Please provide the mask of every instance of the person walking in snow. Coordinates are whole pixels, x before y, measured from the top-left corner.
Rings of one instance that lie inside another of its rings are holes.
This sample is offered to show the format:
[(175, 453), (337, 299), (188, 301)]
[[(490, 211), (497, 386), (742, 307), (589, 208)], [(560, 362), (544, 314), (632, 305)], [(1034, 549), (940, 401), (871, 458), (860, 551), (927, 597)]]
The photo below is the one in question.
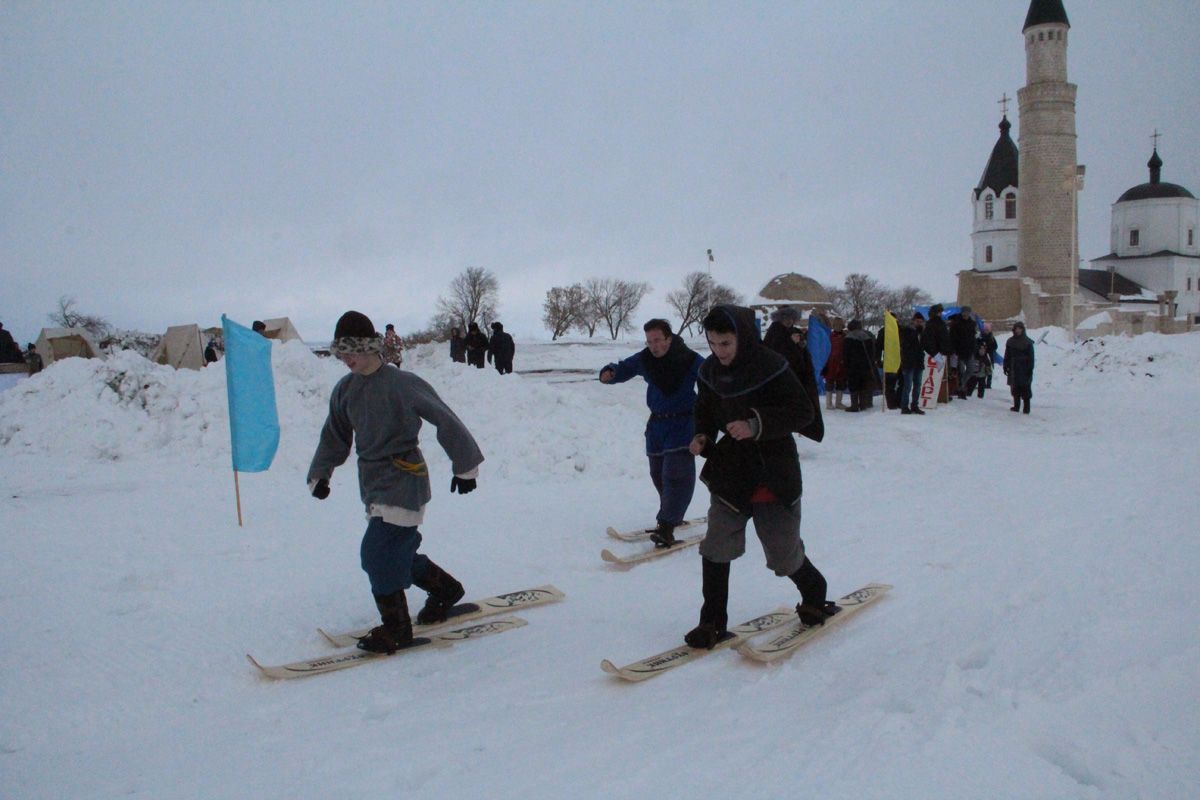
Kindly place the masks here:
[(360, 494), (369, 520), (360, 548), (361, 565), (368, 577), (382, 623), (359, 641), (360, 649), (388, 654), (411, 643), (414, 633), (404, 590), (413, 584), (429, 594), (416, 619), (421, 625), (445, 621), (449, 609), (465, 595), (462, 584), (418, 550), (423, 538), (417, 527), (423, 522), (425, 506), (431, 498), (429, 472), (419, 446), (419, 433), (423, 420), (437, 427), (437, 438), (452, 464), (451, 491), (466, 494), (474, 490), (483, 456), (468, 429), (425, 380), (382, 361), (383, 344), (370, 319), (357, 311), (347, 311), (337, 322), (330, 350), (351, 371), (333, 387), (327, 416), (306, 478), (311, 492), (318, 499), (328, 498), (333, 470), (345, 462), (353, 445), (357, 455)]
[(1030, 414), (1031, 390), (1035, 360), (1033, 341), (1027, 336), (1024, 323), (1018, 322), (1013, 325), (1012, 335), (1006, 343), (1003, 367), (1013, 399), (1013, 404), (1010, 410), (1014, 412), (1021, 410), (1026, 414)]
[(489, 343), (489, 339), (480, 329), (476, 322), (471, 322), (468, 327), (468, 331), (465, 341), (467, 363), (480, 369), (484, 368), (485, 356)]
[(44, 361), (41, 355), (37, 352), (36, 347), (33, 343), (27, 343), (27, 349), (24, 355), (25, 361), (28, 367), (28, 375), (38, 374), (44, 367)]
[(924, 316), (919, 312), (914, 312), (911, 323), (899, 327), (902, 384), (900, 394), (901, 413), (925, 415), (919, 406), (921, 383), (925, 362), (925, 352), (921, 344), (921, 334), (924, 327)]
[(622, 383), (640, 375), (647, 384), (646, 403), (651, 413), (644, 432), (645, 445), (651, 479), (660, 500), (655, 529), (650, 536), (656, 547), (665, 548), (675, 544), (674, 530), (682, 522), (693, 497), (696, 479), (695, 460), (689, 449), (695, 428), (693, 416), (696, 400), (696, 379), (703, 357), (691, 350), (672, 330), (669, 322), (663, 319), (651, 319), (642, 326), (646, 336), (646, 349), (615, 363), (608, 364), (600, 370), (599, 379), (602, 384)]
[(385, 362), (397, 366), (401, 366), (403, 362), (403, 354), (404, 344), (402, 339), (396, 332), (393, 324), (390, 323), (385, 326), (385, 333), (383, 339), (383, 349), (382, 356)]
[(466, 341), (458, 327), (451, 328), (449, 340), (450, 351), (450, 355), (452, 362), (461, 363), (466, 363)]
[(948, 330), (956, 366), (956, 386), (959, 399), (967, 399), (970, 392), (971, 377), (975, 374), (976, 344), (978, 330), (974, 315), (970, 306), (963, 306), (958, 313), (952, 316), (949, 323)]
[(500, 375), (509, 374), (513, 371), (513, 360), (515, 353), (515, 343), (511, 335), (504, 331), (503, 324), (497, 321), (492, 323), (491, 327), (493, 331), (487, 351), (487, 358), (490, 364), (492, 362)]
[(746, 528), (751, 519), (765, 553), (768, 568), (794, 582), (802, 596), (796, 612), (805, 625), (821, 624), (838, 609), (826, 600), (827, 581), (807, 555), (800, 533), (802, 480), (794, 433), (803, 430), (813, 420), (812, 405), (786, 360), (760, 342), (753, 310), (733, 305), (720, 305), (711, 310), (702, 322), (712, 353), (700, 367), (695, 432), (689, 451), (707, 459), (700, 476), (711, 493), (707, 533), (700, 545), (703, 602), (698, 625), (684, 636), (688, 646), (711, 649), (726, 635), (730, 563), (744, 553)]

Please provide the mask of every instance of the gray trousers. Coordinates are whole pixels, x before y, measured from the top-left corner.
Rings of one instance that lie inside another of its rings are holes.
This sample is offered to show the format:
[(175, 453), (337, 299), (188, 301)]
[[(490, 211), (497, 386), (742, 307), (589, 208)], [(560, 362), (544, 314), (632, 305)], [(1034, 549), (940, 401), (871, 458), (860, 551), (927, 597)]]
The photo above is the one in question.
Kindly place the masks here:
[(700, 553), (704, 558), (717, 563), (727, 563), (745, 554), (746, 524), (753, 519), (755, 532), (762, 544), (766, 559), (766, 566), (779, 576), (790, 576), (800, 569), (805, 560), (804, 544), (800, 536), (801, 510), (799, 499), (792, 507), (776, 502), (752, 505), (752, 516), (746, 516), (733, 509), (713, 496), (708, 513), (708, 531), (699, 547)]

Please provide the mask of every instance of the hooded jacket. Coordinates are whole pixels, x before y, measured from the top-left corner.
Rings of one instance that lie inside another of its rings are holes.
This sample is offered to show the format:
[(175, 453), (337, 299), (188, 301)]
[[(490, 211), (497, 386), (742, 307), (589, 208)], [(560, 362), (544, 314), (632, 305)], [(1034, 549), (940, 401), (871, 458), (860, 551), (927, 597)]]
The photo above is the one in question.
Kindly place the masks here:
[[(763, 485), (787, 506), (798, 502), (802, 493), (802, 476), (793, 433), (801, 431), (814, 420), (812, 404), (786, 359), (762, 345), (751, 309), (735, 306), (717, 306), (734, 324), (738, 352), (729, 366), (724, 366), (711, 354), (700, 367), (695, 418), (697, 434), (706, 435), (708, 442), (701, 454), (707, 460), (699, 476), (715, 498), (743, 514), (751, 515), (751, 496)], [(727, 424), (742, 419), (757, 427), (757, 436), (739, 441), (726, 433)]]

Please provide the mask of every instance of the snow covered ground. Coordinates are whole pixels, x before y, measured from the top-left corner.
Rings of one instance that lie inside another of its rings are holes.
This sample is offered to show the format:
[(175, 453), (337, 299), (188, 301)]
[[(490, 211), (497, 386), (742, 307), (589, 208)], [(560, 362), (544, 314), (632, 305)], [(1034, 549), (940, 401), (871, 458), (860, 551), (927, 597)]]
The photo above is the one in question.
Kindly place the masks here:
[[(303, 481), (331, 387), (344, 369), (293, 342), (273, 351), (283, 442), (270, 472), (240, 476), (245, 528), (236, 523), (223, 370), (174, 371), (129, 354), (102, 361), (68, 360), (0, 392), (0, 796), (7, 798), (526, 798), (676, 796), (788, 798), (1188, 798), (1200, 783), (1200, 595), (1189, 583), (1200, 567), (1196, 496), (1200, 335), (1096, 340), (1071, 347), (1054, 329), (1039, 347), (1032, 415), (1011, 414), (1005, 388), (919, 416), (827, 413), (825, 443), (801, 442), (805, 482), (803, 538), (837, 595), (873, 580), (896, 586), (886, 598), (782, 663), (763, 667), (725, 651), (643, 684), (625, 684), (600, 672), (602, 657), (624, 664), (676, 644), (697, 619), (701, 563), (694, 549), (618, 573), (599, 560), (607, 524), (628, 528), (652, 522), (655, 504), (642, 453), (643, 383), (602, 386), (589, 374), (639, 343), (518, 343), (518, 370), (560, 370), (504, 377), (447, 363), (443, 349), (410, 351), (405, 364), (430, 380), (476, 434), (487, 457), (476, 493), (451, 496), (446, 459), (426, 433), (436, 495), (427, 515), (424, 550), (459, 577), (472, 597), (552, 583), (568, 594), (564, 602), (525, 611), (529, 625), (512, 633), (297, 681), (266, 681), (244, 660), (244, 652), (274, 664), (327, 652), (314, 628), (374, 624), (373, 604), (357, 559), (363, 520), (352, 466), (337, 471), (328, 501), (310, 499)], [(738, 621), (794, 600), (795, 588), (767, 571), (754, 542), (733, 570), (729, 616)], [(699, 486), (690, 513), (704, 514), (708, 494)]]

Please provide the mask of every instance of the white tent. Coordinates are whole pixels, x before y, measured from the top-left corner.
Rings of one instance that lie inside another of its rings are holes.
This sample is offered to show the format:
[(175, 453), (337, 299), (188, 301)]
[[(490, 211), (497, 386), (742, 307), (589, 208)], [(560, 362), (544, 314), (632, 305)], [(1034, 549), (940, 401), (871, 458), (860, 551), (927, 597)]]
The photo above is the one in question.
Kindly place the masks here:
[(201, 369), (204, 365), (204, 344), (197, 324), (170, 326), (149, 358), (152, 362), (177, 368)]
[(78, 357), (93, 358), (102, 356), (101, 350), (86, 330), (79, 328), (43, 328), (36, 343), (36, 348), (46, 366), (59, 359), (70, 357)]
[(282, 318), (268, 319), (263, 321), (267, 329), (262, 334), (267, 338), (282, 341), (300, 340), (302, 339), (288, 317)]

